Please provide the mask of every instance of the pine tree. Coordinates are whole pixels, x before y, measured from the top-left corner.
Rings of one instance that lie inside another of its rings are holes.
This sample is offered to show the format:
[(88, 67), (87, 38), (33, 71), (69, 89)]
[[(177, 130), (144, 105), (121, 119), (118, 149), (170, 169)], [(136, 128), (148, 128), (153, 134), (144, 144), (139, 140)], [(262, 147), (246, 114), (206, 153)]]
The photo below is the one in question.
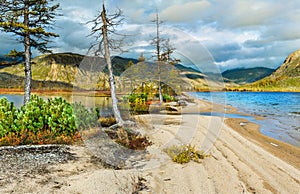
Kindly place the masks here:
[(46, 31), (53, 26), (54, 18), (59, 15), (56, 12), (59, 7), (59, 4), (52, 5), (53, 0), (0, 0), (0, 29), (5, 32), (17, 36), (17, 40), (24, 45), (25, 76), (24, 97), (24, 104), (28, 103), (30, 99), (32, 74), (31, 71), (31, 58), (32, 54), (31, 52), (32, 48), (36, 48), (43, 53), (51, 52), (47, 46), (51, 37), (59, 37), (56, 33)]

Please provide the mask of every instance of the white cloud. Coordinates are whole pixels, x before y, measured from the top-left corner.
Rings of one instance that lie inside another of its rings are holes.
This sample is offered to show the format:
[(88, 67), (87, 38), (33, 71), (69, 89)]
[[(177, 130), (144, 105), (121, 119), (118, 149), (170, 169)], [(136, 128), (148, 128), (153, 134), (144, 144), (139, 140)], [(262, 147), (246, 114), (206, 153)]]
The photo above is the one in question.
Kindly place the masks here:
[(201, 13), (211, 5), (208, 1), (197, 1), (193, 2), (187, 2), (180, 4), (176, 4), (172, 5), (161, 11), (160, 16), (162, 19), (167, 21), (174, 22), (191, 22), (196, 21), (201, 19)]

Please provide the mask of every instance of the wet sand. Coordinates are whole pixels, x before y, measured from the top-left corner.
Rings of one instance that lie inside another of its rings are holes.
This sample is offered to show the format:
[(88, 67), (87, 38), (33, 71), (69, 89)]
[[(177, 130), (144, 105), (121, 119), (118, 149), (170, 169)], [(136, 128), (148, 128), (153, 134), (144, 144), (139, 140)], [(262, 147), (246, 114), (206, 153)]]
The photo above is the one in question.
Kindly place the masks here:
[[(259, 129), (259, 125), (252, 123), (247, 120), (243, 119), (237, 119), (229, 118), (225, 120), (225, 123), (240, 134), (261, 147), (274, 155), (279, 158), (289, 163), (299, 170), (300, 170), (300, 148), (294, 146), (286, 143), (267, 136), (260, 133)], [(245, 125), (241, 125), (241, 123), (245, 123)]]

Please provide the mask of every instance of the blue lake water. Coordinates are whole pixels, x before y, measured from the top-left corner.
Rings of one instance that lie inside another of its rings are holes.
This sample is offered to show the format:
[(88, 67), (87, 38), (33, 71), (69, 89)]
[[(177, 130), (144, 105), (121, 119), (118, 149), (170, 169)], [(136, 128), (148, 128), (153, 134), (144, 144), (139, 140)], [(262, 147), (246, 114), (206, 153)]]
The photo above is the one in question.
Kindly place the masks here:
[[(245, 118), (260, 125), (261, 127), (261, 132), (266, 135), (291, 144), (300, 147), (300, 93), (284, 92), (210, 92), (198, 92), (189, 94), (200, 99), (205, 100), (219, 104), (223, 104), (232, 106), (238, 108), (239, 111), (255, 116), (261, 116), (266, 119), (260, 120), (255, 120), (254, 117), (248, 116), (229, 114), (225, 114), (225, 117), (238, 118)], [(223, 116), (223, 114), (211, 113), (212, 115), (219, 116)]]

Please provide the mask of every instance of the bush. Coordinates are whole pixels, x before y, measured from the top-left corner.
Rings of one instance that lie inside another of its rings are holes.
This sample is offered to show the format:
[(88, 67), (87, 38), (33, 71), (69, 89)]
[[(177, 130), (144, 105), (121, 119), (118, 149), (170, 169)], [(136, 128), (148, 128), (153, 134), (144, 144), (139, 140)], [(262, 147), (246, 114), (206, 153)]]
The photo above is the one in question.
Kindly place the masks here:
[(165, 102), (169, 102), (176, 101), (175, 97), (165, 94), (163, 94), (163, 101)]
[[(99, 113), (96, 109), (90, 112), (81, 105), (77, 104), (72, 105), (68, 102), (60, 97), (59, 98), (49, 99), (46, 101), (36, 95), (32, 95), (30, 102), (25, 105), (20, 107), (20, 109), (16, 109), (12, 103), (8, 102), (6, 98), (0, 99), (0, 144), (5, 145), (33, 144), (52, 143), (68, 143), (79, 138), (78, 128), (90, 127), (96, 125), (98, 121), (98, 117)], [(74, 109), (77, 111), (74, 114)]]
[(143, 93), (139, 94), (133, 93), (124, 98), (124, 100), (128, 101), (128, 102), (130, 106), (130, 111), (134, 113), (148, 113), (149, 111), (149, 106), (147, 105), (148, 95), (149, 94)]
[(32, 95), (31, 99), (25, 106), (21, 106), (17, 113), (15, 123), (15, 128), (11, 131), (18, 134), (22, 131), (29, 131), (35, 134), (39, 131), (44, 129), (46, 124), (44, 112), (45, 110), (45, 104), (46, 104), (44, 100), (35, 95)]
[(116, 124), (116, 119), (113, 117), (101, 117), (100, 116), (99, 121), (102, 127), (109, 127), (115, 124)]
[(195, 146), (187, 145), (183, 145), (179, 146), (172, 146), (166, 149), (165, 150), (165, 151), (171, 158), (174, 162), (179, 163), (181, 164), (190, 162), (191, 160), (196, 162), (200, 162), (200, 159), (204, 159), (204, 158), (206, 155), (202, 152), (198, 150), (195, 149)]
[(12, 129), (16, 129), (15, 123), (17, 112), (17, 110), (12, 102), (9, 102), (6, 98), (2, 98), (1, 100), (0, 98), (0, 137), (2, 137), (10, 132), (11, 132)]
[(100, 116), (100, 112), (99, 108), (91, 109), (90, 110), (86, 109), (81, 103), (78, 103), (76, 102), (72, 104), (74, 110), (74, 114), (76, 119), (76, 125), (79, 130), (87, 129), (92, 127), (96, 127), (99, 123), (98, 124), (98, 119)]
[[(177, 101), (176, 98), (172, 96), (167, 94), (163, 94), (163, 102), (168, 102)], [(154, 95), (158, 98), (159, 98), (159, 94)]]
[(124, 128), (120, 128), (117, 130), (112, 130), (108, 129), (105, 131), (108, 135), (111, 138), (121, 145), (130, 149), (139, 150), (143, 150), (147, 148), (145, 147), (152, 145), (152, 142), (145, 136), (140, 135), (142, 134), (137, 133), (132, 130), (128, 128), (122, 129)]
[[(52, 132), (59, 135), (61, 134), (68, 135), (66, 136), (73, 135), (76, 131), (77, 133), (77, 128), (75, 115), (73, 113), (73, 108), (71, 104), (64, 99), (60, 97), (59, 98), (49, 99), (45, 106), (44, 113), (45, 120), (47, 128), (51, 129)], [(42, 111), (41, 114), (43, 115)]]

